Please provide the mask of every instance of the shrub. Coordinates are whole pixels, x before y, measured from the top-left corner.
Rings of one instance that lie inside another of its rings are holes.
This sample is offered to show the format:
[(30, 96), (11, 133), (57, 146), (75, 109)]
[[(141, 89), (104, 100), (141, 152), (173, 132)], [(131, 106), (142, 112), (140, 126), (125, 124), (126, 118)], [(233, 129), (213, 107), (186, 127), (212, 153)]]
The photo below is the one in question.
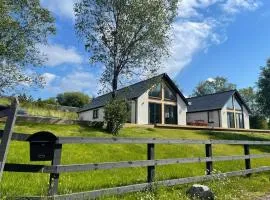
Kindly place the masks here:
[(255, 116), (251, 116), (250, 119), (250, 128), (255, 129), (268, 129), (268, 123), (265, 117), (257, 115)]
[(103, 128), (104, 124), (104, 122), (100, 121), (93, 121), (89, 123), (90, 126), (96, 128), (100, 129)]
[(118, 134), (120, 129), (122, 128), (124, 124), (127, 120), (128, 114), (128, 105), (127, 101), (119, 99), (116, 99), (112, 100), (105, 106), (104, 111), (105, 116), (104, 117), (105, 121), (107, 125), (107, 130), (108, 132), (114, 134), (112, 135), (116, 135)]

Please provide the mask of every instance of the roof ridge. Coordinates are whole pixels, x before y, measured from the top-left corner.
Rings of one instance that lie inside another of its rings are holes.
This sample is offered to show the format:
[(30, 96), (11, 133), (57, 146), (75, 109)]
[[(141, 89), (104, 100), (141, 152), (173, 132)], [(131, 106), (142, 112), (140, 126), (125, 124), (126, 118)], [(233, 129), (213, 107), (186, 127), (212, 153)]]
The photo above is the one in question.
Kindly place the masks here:
[(186, 98), (187, 99), (199, 98), (203, 97), (208, 96), (219, 94), (226, 93), (227, 92), (238, 91), (235, 89), (231, 89), (233, 90), (228, 90), (214, 93), (210, 94), (202, 95), (203, 96), (198, 96)]
[[(160, 74), (147, 79), (143, 80), (140, 81), (130, 85), (124, 87), (116, 90), (116, 92), (129, 87), (133, 86), (138, 84), (152, 79), (160, 76), (163, 76), (167, 73), (162, 73)], [(106, 96), (104, 95), (108, 95), (113, 92), (109, 92), (98, 96), (93, 99), (93, 100), (99, 97)]]

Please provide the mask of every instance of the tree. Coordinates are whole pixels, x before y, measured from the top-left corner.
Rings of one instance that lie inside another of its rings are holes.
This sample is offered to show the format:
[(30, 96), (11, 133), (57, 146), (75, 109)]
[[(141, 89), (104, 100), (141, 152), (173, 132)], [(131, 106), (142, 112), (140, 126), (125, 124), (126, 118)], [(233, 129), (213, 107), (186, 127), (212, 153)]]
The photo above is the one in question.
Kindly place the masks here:
[(239, 89), (239, 92), (241, 96), (250, 109), (251, 109), (252, 113), (253, 116), (258, 115), (259, 115), (259, 110), (257, 100), (257, 94), (253, 87), (249, 87), (245, 88)]
[(260, 108), (260, 112), (265, 116), (268, 118), (270, 117), (270, 59), (267, 60), (266, 66), (261, 68), (261, 71), (257, 85), (258, 89), (257, 97), (258, 97), (257, 101)]
[(236, 85), (228, 82), (228, 79), (224, 77), (218, 76), (214, 78), (213, 79), (200, 82), (196, 87), (193, 92), (193, 95), (191, 96), (201, 96), (209, 94), (213, 94), (214, 93), (226, 91), (236, 89)]
[(65, 106), (79, 107), (83, 107), (84, 105), (88, 104), (90, 100), (89, 96), (83, 93), (79, 92), (64, 92), (66, 93), (58, 94), (57, 97), (56, 97), (59, 104)]
[(75, 13), (76, 19), (75, 26), (78, 36), (84, 40), (86, 50), (91, 53), (90, 61), (93, 63), (102, 63), (105, 67), (101, 77), (101, 83), (105, 86), (110, 85), (112, 92), (112, 98), (115, 98), (116, 92), (118, 88), (119, 78), (124, 79), (127, 77), (131, 77), (135, 74), (139, 75), (146, 74), (149, 72), (153, 73), (157, 71), (162, 61), (161, 58), (169, 55), (168, 46), (170, 39), (170, 30), (177, 11), (177, 6), (178, 0), (157, 0), (153, 1), (137, 0), (80, 0), (75, 6)]
[[(48, 36), (55, 33), (54, 20), (49, 11), (41, 7), (39, 0), (0, 0), (0, 92), (2, 93), (17, 86), (21, 83), (26, 83), (34, 85), (40, 85), (42, 82), (42, 78), (37, 73), (33, 72), (29, 73), (37, 66), (41, 65), (45, 58), (40, 52), (38, 46), (42, 44), (46, 44)], [(25, 68), (30, 68), (31, 70), (27, 69)]]

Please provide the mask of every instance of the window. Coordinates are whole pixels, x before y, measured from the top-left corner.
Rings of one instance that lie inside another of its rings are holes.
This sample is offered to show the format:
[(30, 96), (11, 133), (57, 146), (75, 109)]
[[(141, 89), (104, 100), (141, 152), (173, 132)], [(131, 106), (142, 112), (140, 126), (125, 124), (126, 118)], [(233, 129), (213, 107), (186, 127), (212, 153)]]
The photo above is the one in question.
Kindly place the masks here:
[(177, 106), (169, 105), (164, 105), (165, 110), (164, 112), (165, 124), (177, 124)]
[(242, 113), (236, 113), (236, 128), (244, 128), (243, 116)]
[(149, 103), (149, 123), (152, 124), (160, 124), (161, 122), (161, 104), (153, 103)]
[(96, 110), (93, 110), (93, 119), (97, 119), (98, 117), (98, 109), (94, 109)]
[(176, 101), (176, 96), (175, 92), (173, 92), (165, 83), (164, 88), (164, 95), (165, 99), (172, 100)]
[(242, 108), (237, 99), (235, 97), (234, 100), (234, 106), (236, 110), (242, 110)]
[(227, 109), (234, 109), (233, 102), (233, 98), (230, 98), (228, 102), (227, 103)]
[(235, 128), (235, 124), (234, 113), (232, 112), (228, 112), (227, 114), (227, 118), (228, 128)]
[(158, 84), (153, 88), (149, 91), (149, 97), (160, 98), (162, 98), (162, 94), (161, 83)]
[(216, 111), (212, 111), (208, 112), (208, 123), (214, 123), (215, 119), (214, 118), (214, 112)]

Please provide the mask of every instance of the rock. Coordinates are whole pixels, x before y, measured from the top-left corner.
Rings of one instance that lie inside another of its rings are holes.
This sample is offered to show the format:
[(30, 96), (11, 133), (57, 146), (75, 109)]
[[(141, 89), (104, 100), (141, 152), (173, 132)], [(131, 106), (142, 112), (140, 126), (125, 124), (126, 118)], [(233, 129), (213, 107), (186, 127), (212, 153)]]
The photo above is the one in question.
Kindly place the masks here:
[(186, 191), (187, 195), (191, 197), (191, 199), (209, 200), (214, 200), (214, 193), (210, 190), (208, 186), (201, 185), (197, 184), (195, 184), (190, 188)]

